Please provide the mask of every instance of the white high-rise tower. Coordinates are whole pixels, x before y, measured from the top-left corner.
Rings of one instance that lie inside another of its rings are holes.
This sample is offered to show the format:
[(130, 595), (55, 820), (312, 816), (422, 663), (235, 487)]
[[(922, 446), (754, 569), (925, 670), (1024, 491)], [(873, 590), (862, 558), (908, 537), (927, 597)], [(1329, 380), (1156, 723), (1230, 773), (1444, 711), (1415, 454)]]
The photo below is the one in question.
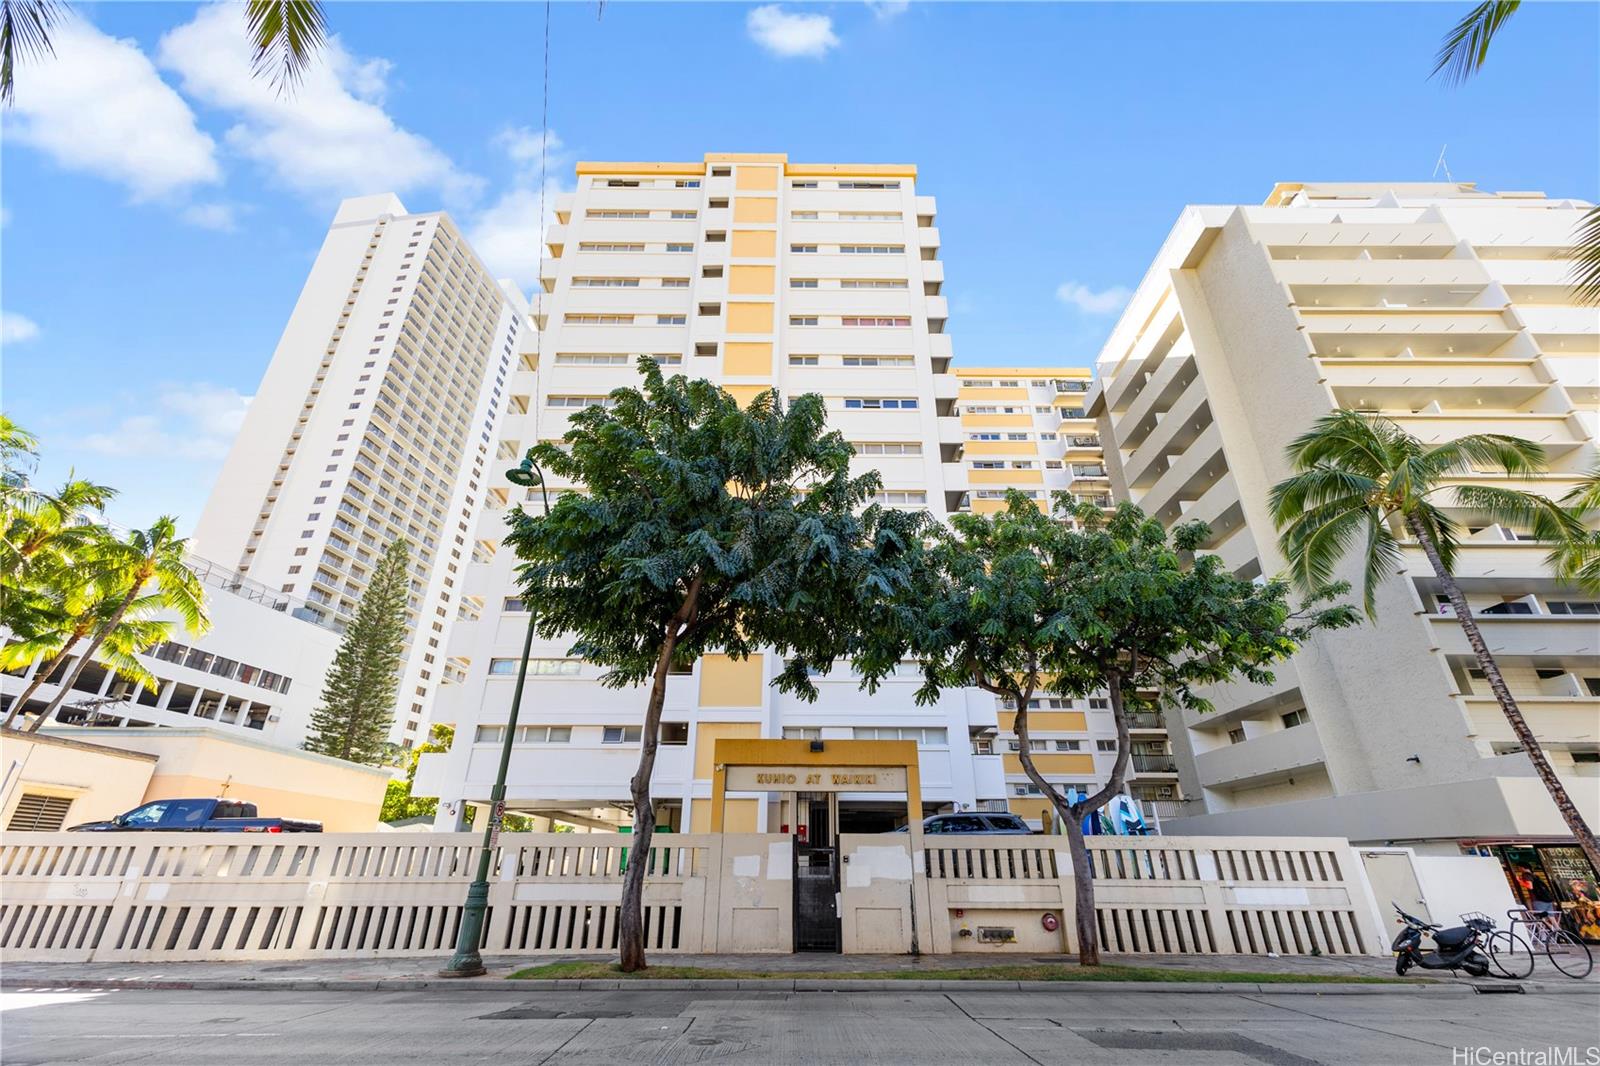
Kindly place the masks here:
[(445, 213), (408, 214), (394, 195), (348, 199), (341, 203), (193, 537), (196, 551), (308, 604), (302, 609), (334, 623), (352, 614), (382, 551), (400, 536), (413, 546), (408, 653), (397, 700), (394, 738), (407, 747), (423, 738), (432, 696), (450, 668), (445, 649), (450, 624), (462, 607), (458, 580), (466, 564), (487, 458), (505, 402), (502, 391), (526, 320), (526, 304), (510, 285), (497, 284)]

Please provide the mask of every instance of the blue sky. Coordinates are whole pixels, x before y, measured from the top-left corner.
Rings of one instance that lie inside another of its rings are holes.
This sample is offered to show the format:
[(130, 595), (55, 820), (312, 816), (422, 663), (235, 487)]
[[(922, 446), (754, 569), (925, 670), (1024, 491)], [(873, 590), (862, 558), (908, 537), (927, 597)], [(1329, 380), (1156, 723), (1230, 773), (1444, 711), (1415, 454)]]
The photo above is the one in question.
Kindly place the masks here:
[[(572, 161), (586, 159), (697, 159), (705, 151), (785, 151), (797, 161), (915, 161), (921, 191), (937, 196), (957, 360), (967, 365), (1047, 361), (1087, 365), (1183, 204), (1259, 202), (1278, 180), (1428, 180), (1443, 145), (1455, 179), (1595, 200), (1600, 180), (1600, 7), (1590, 4), (1526, 4), (1500, 35), (1488, 69), (1465, 89), (1426, 79), (1437, 40), (1468, 4), (781, 4), (634, 4), (555, 4), (551, 48), (552, 183), (570, 186)], [(0, 154), (4, 409), (44, 436), (46, 480), (75, 469), (124, 490), (111, 516), (135, 524), (167, 512), (193, 523), (341, 196), (395, 189), (413, 210), (450, 209), (494, 267), (531, 285), (537, 251), (537, 172), (542, 4), (333, 3), (329, 12), (337, 46), (292, 101), (277, 101), (244, 73), (237, 9), (179, 3), (89, 4), (60, 36), (56, 61), (23, 68)]]

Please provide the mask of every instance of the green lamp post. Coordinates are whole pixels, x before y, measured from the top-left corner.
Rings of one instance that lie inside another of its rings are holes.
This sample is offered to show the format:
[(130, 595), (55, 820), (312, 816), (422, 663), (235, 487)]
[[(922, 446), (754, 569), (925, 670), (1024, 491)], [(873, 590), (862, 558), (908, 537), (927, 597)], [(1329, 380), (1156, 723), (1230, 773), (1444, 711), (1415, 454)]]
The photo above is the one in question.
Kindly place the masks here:
[[(535, 628), (535, 617), (531, 609), (495, 782), (491, 791), (490, 810), (475, 878), (469, 887), (455, 952), (449, 962), (438, 974), (442, 977), (474, 977), (486, 973), (480, 951), (488, 900), (490, 863), (501, 825), (509, 765)], [(549, 514), (548, 492), (542, 472), (529, 454), (516, 468), (506, 472), (507, 479), (514, 485), (531, 488), (536, 485), (540, 488), (545, 516)]]

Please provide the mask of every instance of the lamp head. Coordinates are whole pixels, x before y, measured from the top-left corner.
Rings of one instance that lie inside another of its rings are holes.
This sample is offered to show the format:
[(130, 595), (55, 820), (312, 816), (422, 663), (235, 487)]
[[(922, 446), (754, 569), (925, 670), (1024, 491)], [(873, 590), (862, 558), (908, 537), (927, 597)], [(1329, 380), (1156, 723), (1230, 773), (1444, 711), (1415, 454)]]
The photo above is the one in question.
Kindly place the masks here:
[(506, 472), (506, 477), (512, 484), (524, 487), (531, 487), (541, 484), (543, 480), (542, 473), (532, 461), (531, 457), (524, 457), (519, 466)]

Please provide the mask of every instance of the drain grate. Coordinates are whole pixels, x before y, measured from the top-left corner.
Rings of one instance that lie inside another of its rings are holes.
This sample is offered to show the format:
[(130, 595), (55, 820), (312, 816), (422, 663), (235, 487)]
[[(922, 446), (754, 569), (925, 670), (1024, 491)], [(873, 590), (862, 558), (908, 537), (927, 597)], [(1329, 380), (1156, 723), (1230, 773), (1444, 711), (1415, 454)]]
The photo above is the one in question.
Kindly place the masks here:
[(1074, 1028), (1074, 1033), (1101, 1047), (1112, 1050), (1167, 1051), (1222, 1051), (1233, 1052), (1272, 1066), (1322, 1066), (1318, 1062), (1234, 1033), (1220, 1032), (1116, 1030)]

